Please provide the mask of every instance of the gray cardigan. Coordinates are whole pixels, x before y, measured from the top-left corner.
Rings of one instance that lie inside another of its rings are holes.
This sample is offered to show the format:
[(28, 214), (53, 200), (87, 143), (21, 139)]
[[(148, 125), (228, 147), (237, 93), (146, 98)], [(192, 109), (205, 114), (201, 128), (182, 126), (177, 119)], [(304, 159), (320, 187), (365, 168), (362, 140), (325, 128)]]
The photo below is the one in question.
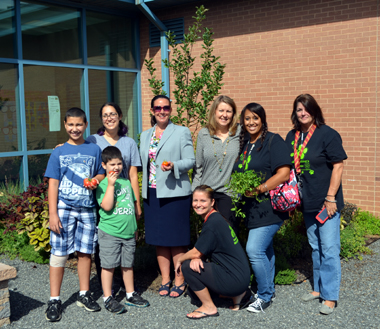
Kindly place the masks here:
[[(156, 189), (158, 198), (165, 198), (186, 196), (191, 194), (191, 185), (189, 180), (188, 171), (194, 167), (195, 163), (194, 150), (190, 130), (186, 127), (174, 125), (170, 120), (164, 132), (158, 145), (156, 155)], [(148, 155), (151, 137), (155, 130), (155, 126), (141, 133), (140, 142), (140, 153), (143, 171), (142, 190), (142, 198), (147, 198), (149, 172), (149, 159)], [(164, 172), (160, 168), (163, 161), (169, 161), (173, 162), (174, 166), (173, 170)]]
[[(202, 128), (198, 134), (196, 150), (196, 166), (194, 170), (193, 177), (192, 190), (194, 190), (197, 186), (205, 184), (211, 187), (216, 192), (226, 193), (225, 183), (226, 185), (230, 179), (230, 178), (234, 164), (239, 154), (239, 138), (241, 129), (239, 124), (235, 136), (229, 136), (229, 142), (226, 148), (227, 138), (223, 144), (219, 137), (211, 136), (207, 128)], [(226, 151), (226, 155), (222, 164), (223, 155), (224, 151)], [(222, 171), (220, 171), (220, 162), (222, 165)], [(211, 141), (214, 140), (214, 145)], [(215, 151), (217, 156), (215, 158)]]

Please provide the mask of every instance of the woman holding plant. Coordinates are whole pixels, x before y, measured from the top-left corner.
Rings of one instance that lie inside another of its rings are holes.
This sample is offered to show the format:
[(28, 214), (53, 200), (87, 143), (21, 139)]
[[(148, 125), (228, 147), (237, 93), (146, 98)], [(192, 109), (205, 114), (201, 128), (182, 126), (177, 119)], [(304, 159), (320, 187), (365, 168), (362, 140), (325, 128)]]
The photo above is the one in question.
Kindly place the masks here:
[(288, 214), (273, 210), (268, 192), (289, 179), (291, 162), (287, 154), (287, 148), (285, 142), (279, 135), (269, 132), (264, 108), (260, 104), (250, 103), (241, 111), (240, 123), (243, 128), (241, 134), (248, 133), (250, 138), (241, 149), (241, 153), (234, 167), (234, 171), (241, 172), (254, 171), (261, 174), (265, 177), (261, 184), (253, 186), (243, 197), (244, 205), (242, 209), (246, 216), (246, 225), (249, 230), (246, 251), (257, 281), (257, 299), (248, 307), (248, 311), (259, 313), (270, 306), (275, 292), (274, 280), (275, 270), (275, 259), (273, 245), (273, 237), (281, 226), (284, 220), (288, 218)]
[(156, 246), (157, 258), (162, 278), (162, 283), (158, 293), (162, 296), (169, 296), (175, 298), (183, 294), (186, 287), (186, 283), (182, 274), (176, 276), (174, 286), (170, 291), (170, 269), (171, 259), (174, 263), (185, 253), (190, 242), (190, 222), (191, 188), (188, 172), (195, 164), (194, 152), (190, 130), (185, 127), (175, 125), (170, 121), (171, 109), (170, 99), (166, 96), (158, 95), (151, 100), (151, 112), (152, 116), (151, 123), (152, 127), (141, 134), (140, 141), (140, 152), (143, 170), (142, 189), (142, 196), (144, 200), (145, 238), (147, 243)]
[[(300, 298), (305, 302), (321, 298), (323, 302), (319, 312), (326, 315), (332, 313), (339, 297), (339, 292), (341, 276), (340, 257), (340, 212), (344, 205), (341, 181), (343, 170), (343, 162), (347, 157), (342, 145), (342, 140), (338, 132), (326, 125), (321, 109), (315, 99), (310, 94), (301, 94), (294, 100), (291, 118), (294, 128), (289, 132), (286, 138), (286, 142), (290, 149), (291, 157), (294, 162), (294, 167), (302, 182), (302, 210), (306, 226), (309, 243), (312, 248), (314, 290)], [(323, 224), (315, 218), (322, 208), (326, 208), (328, 218)]]
[[(216, 207), (221, 215), (226, 218), (236, 233), (238, 235), (239, 224), (235, 217), (232, 207), (231, 197), (228, 194), (225, 186), (228, 182), (235, 162), (238, 155), (240, 145), (240, 127), (238, 124), (238, 117), (235, 102), (228, 96), (221, 95), (216, 98), (211, 106), (209, 113), (208, 124), (198, 132), (196, 151), (196, 165), (194, 169), (192, 187), (193, 191), (198, 185), (209, 185), (214, 191)], [(243, 141), (244, 135), (241, 138)]]

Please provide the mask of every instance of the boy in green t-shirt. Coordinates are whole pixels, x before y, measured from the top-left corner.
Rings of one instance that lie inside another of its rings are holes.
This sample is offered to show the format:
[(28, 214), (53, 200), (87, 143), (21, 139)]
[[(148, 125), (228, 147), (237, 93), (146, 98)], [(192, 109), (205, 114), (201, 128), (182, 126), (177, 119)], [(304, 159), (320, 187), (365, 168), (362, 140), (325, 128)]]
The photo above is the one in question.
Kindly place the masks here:
[(100, 206), (100, 221), (98, 227), (99, 254), (102, 268), (101, 278), (104, 297), (105, 308), (110, 312), (119, 314), (125, 311), (125, 307), (112, 297), (112, 289), (113, 275), (115, 267), (121, 265), (122, 273), (126, 291), (126, 300), (125, 304), (130, 306), (145, 307), (149, 305), (148, 301), (144, 299), (134, 291), (134, 287), (133, 266), (136, 243), (135, 235), (137, 230), (137, 226), (135, 214), (136, 199), (129, 180), (127, 179), (118, 177), (123, 168), (122, 155), (119, 149), (113, 146), (109, 146), (102, 151), (102, 166), (106, 170), (107, 176), (99, 185), (96, 191), (96, 198)]

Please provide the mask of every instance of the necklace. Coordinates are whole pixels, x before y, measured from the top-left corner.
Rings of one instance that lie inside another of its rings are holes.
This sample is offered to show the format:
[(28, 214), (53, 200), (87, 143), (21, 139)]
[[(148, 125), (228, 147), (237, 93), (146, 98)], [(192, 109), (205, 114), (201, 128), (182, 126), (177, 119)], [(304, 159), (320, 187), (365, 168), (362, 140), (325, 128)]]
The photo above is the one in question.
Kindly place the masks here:
[(225, 157), (227, 152), (226, 152), (228, 145), (229, 141), (229, 137), (228, 136), (226, 143), (225, 149), (222, 155), (222, 160), (223, 161), (219, 162), (219, 158), (218, 160), (216, 149), (215, 151), (214, 139), (212, 137), (212, 141), (214, 152), (214, 156), (216, 159), (219, 166), (219, 171), (222, 172), (222, 167), (224, 160)]
[[(244, 164), (247, 153), (248, 147), (250, 143), (249, 141), (248, 141), (246, 149), (244, 152), (244, 156), (242, 164), (243, 168), (244, 166)], [(255, 147), (255, 143), (252, 143), (251, 147), (248, 154), (247, 158), (249, 157), (251, 153), (253, 148)]]
[(205, 224), (207, 220), (210, 215), (214, 212), (216, 212), (216, 211), (213, 207), (207, 214), (205, 217), (204, 222)]

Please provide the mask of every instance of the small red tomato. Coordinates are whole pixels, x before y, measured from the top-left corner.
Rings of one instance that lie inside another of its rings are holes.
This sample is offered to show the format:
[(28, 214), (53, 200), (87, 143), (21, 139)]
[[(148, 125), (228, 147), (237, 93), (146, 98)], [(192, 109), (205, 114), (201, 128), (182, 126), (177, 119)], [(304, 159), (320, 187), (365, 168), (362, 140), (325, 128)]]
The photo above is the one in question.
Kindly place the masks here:
[(109, 171), (109, 175), (115, 174), (117, 172), (113, 171)]
[(163, 160), (162, 166), (165, 166), (163, 167), (169, 166), (169, 162), (165, 160), (164, 162)]
[(85, 178), (84, 181), (84, 183), (83, 183), (85, 187), (96, 187), (98, 184), (97, 180), (93, 178), (92, 179), (90, 178)]

